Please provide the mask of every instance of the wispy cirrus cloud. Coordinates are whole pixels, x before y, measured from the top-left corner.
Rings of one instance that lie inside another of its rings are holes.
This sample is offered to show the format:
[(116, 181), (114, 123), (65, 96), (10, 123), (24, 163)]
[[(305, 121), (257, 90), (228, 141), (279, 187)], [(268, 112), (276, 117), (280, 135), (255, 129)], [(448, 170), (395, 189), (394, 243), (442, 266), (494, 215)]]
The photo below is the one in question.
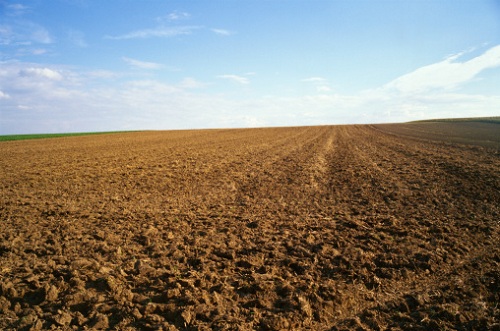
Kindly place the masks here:
[(165, 19), (169, 21), (174, 21), (188, 19), (192, 16), (189, 13), (176, 10), (170, 13), (163, 17), (162, 17), (158, 19), (163, 20)]
[(47, 51), (41, 52), (36, 45), (43, 44), (45, 45), (54, 43), (54, 39), (50, 32), (43, 26), (24, 17), (26, 13), (30, 12), (31, 8), (25, 5), (18, 3), (8, 3), (0, 0), (0, 46), (10, 46), (0, 53), (4, 59), (10, 59), (17, 58), (28, 55), (38, 55), (43, 54)]
[(225, 75), (221, 75), (217, 76), (217, 78), (224, 79), (237, 83), (244, 85), (249, 84), (250, 82), (250, 81), (247, 77), (231, 74), (223, 74)]
[(67, 31), (67, 37), (72, 44), (76, 46), (81, 48), (85, 48), (89, 46), (88, 45), (85, 39), (85, 36), (83, 32), (76, 30), (71, 29)]
[(53, 43), (53, 38), (47, 29), (40, 25), (33, 22), (20, 20), (14, 20), (0, 25), (0, 44), (7, 45), (31, 45), (35, 43), (44, 44), (49, 44)]
[[(164, 16), (156, 17), (157, 26), (152, 28), (143, 29), (139, 29), (120, 35), (107, 35), (103, 38), (115, 40), (138, 39), (152, 38), (165, 37), (173, 37), (181, 35), (191, 35), (194, 31), (202, 29), (207, 29), (206, 27), (198, 25), (183, 25), (173, 26), (171, 23), (190, 19), (191, 15), (189, 13), (180, 11), (174, 11)], [(208, 29), (218, 35), (223, 36), (229, 36), (235, 34), (235, 32), (226, 29), (216, 28)]]
[(42, 48), (36, 48), (38, 49), (33, 49), (31, 52), (31, 54), (35, 55), (39, 55), (46, 54), (47, 52), (47, 50)]
[(1, 26), (0, 24), (0, 45), (7, 45), (11, 44), (14, 38), (14, 34), (13, 30), (11, 26), (6, 24), (2, 24)]
[(194, 78), (190, 77), (185, 77), (178, 85), (180, 88), (185, 89), (196, 89), (205, 87), (207, 84), (204, 83), (199, 81)]
[(317, 92), (324, 93), (331, 92), (332, 88), (328, 85), (328, 79), (324, 78), (325, 77), (313, 76), (315, 77), (311, 77), (303, 79), (301, 81), (306, 83), (313, 84), (315, 87)]
[(104, 70), (100, 69), (102, 70), (94, 70), (86, 73), (85, 76), (91, 79), (104, 79), (104, 80), (117, 78), (118, 77), (121, 75), (117, 73), (109, 70)]
[(302, 82), (306, 82), (319, 83), (323, 83), (327, 82), (327, 79), (322, 77), (318, 77), (316, 75), (315, 77), (311, 77), (303, 79), (302, 78)]
[(23, 11), (27, 9), (28, 9), (28, 7), (22, 4), (17, 3), (13, 3), (11, 4), (7, 4), (5, 5), (8, 9), (16, 11)]
[(128, 64), (129, 65), (133, 67), (141, 69), (156, 70), (163, 68), (163, 65), (158, 63), (152, 62), (141, 61), (139, 60), (126, 57), (122, 57), (122, 60)]
[(5, 7), (5, 11), (8, 16), (19, 16), (24, 14), (31, 9), (27, 6), (19, 3), (4, 4), (0, 3), (0, 6), (4, 6)]
[(484, 70), (500, 66), (500, 45), (491, 48), (482, 54), (467, 61), (459, 62), (458, 59), (466, 53), (464, 52), (449, 56), (445, 60), (419, 68), (414, 71), (399, 77), (385, 85), (384, 88), (405, 93), (418, 93), (436, 89), (445, 90), (451, 90), (471, 80)]
[(28, 34), (29, 32), (28, 38), (29, 38), (33, 41), (38, 43), (47, 44), (53, 43), (54, 41), (51, 35), (48, 30), (43, 27), (39, 25), (34, 23), (30, 23), (27, 27), (29, 29)]
[(156, 38), (160, 38), (173, 37), (181, 35), (191, 35), (193, 31), (203, 28), (200, 26), (183, 26), (167, 27), (161, 26), (155, 28), (138, 30), (130, 32), (125, 34), (114, 36), (105, 36), (106, 39), (118, 40), (135, 39)]
[(216, 34), (222, 36), (227, 36), (234, 35), (235, 33), (231, 31), (225, 29), (213, 28), (212, 27), (211, 31)]

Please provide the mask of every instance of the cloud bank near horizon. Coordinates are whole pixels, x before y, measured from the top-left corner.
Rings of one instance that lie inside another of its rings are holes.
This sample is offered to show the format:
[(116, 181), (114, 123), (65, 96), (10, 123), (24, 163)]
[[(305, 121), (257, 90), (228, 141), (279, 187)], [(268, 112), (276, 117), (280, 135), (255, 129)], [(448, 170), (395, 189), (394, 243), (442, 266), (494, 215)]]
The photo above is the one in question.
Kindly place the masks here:
[[(4, 119), (0, 128), (2, 133), (49, 132), (92, 130), (159, 129), (181, 129), (211, 127), (236, 127), (393, 122), (428, 118), (451, 117), (492, 116), (500, 106), (500, 97), (471, 94), (457, 91), (461, 85), (473, 80), (483, 71), (500, 66), (500, 44), (467, 61), (460, 61), (460, 53), (441, 61), (418, 68), (379, 87), (360, 91), (354, 94), (341, 94), (331, 90), (317, 90), (307, 95), (284, 97), (276, 94), (241, 100), (222, 93), (210, 93), (208, 89), (222, 79), (250, 87), (252, 83), (247, 76), (228, 74), (220, 75), (210, 82), (203, 82), (191, 77), (169, 84), (156, 79), (142, 79), (134, 78), (122, 80), (115, 85), (109, 83), (124, 74), (110, 73), (101, 76), (60, 66), (42, 66), (38, 64), (15, 61), (2, 63), (0, 71), (0, 101)], [(136, 68), (148, 71), (161, 68), (161, 64), (122, 57), (123, 61)], [(324, 85), (328, 79), (321, 77), (306, 77), (301, 82)]]

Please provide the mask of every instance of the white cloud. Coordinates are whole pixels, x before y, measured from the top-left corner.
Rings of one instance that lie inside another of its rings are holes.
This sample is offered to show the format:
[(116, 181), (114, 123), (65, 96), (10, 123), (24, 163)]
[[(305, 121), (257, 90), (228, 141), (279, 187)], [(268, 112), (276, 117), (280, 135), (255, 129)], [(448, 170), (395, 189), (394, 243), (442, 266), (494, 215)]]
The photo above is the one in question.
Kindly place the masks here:
[(136, 68), (142, 69), (155, 70), (160, 69), (164, 66), (162, 65), (157, 63), (151, 62), (142, 61), (126, 57), (122, 57), (122, 60), (126, 62), (129, 65)]
[(35, 55), (42, 55), (47, 53), (47, 50), (45, 49), (40, 48), (32, 50), (32, 54)]
[(120, 95), (126, 99), (130, 100), (137, 99), (144, 101), (143, 99), (136, 96), (140, 95), (146, 96), (154, 100), (155, 98), (162, 99), (159, 97), (175, 93), (179, 93), (181, 89), (173, 85), (167, 84), (154, 80), (136, 80), (134, 81), (130, 81), (125, 83), (122, 88), (123, 89)]
[(119, 77), (120, 76), (116, 73), (112, 71), (108, 70), (95, 70), (89, 72), (84, 76), (86, 76), (90, 78), (105, 79), (110, 79)]
[(174, 11), (166, 15), (166, 19), (170, 21), (173, 21), (187, 19), (191, 17), (192, 16), (188, 13), (186, 12)]
[(402, 76), (385, 85), (385, 89), (391, 89), (405, 93), (417, 93), (424, 92), (435, 89), (450, 90), (455, 88), (464, 83), (468, 82), (481, 72), (487, 69), (500, 66), (500, 44), (488, 50), (481, 55), (464, 62), (456, 62), (463, 53), (450, 56), (443, 61), (419, 68), (411, 73)]
[(164, 23), (182, 20), (186, 20), (190, 18), (191, 16), (189, 13), (176, 10), (166, 15), (158, 17), (155, 20), (159, 23)]
[(311, 77), (303, 79), (300, 81), (307, 83), (313, 84), (313, 86), (315, 86), (317, 92), (324, 93), (328, 93), (333, 91), (333, 89), (328, 85), (328, 81), (326, 78), (322, 77), (314, 76), (316, 77)]
[(320, 77), (310, 77), (308, 78), (302, 79), (303, 82), (322, 83), (324, 83), (328, 80), (326, 78)]
[(21, 94), (25, 97), (32, 95), (38, 94), (38, 96), (44, 95), (48, 96), (57, 94), (63, 90), (69, 90), (80, 87), (80, 79), (76, 73), (68, 70), (61, 66), (43, 66), (33, 63), (26, 63), (14, 61), (1, 62), (0, 79), (0, 90), (9, 94), (14, 99)]
[(243, 85), (248, 84), (250, 83), (249, 79), (246, 77), (230, 74), (223, 74), (225, 75), (221, 75), (217, 76), (217, 78), (226, 79), (236, 83), (243, 84)]
[(199, 81), (195, 79), (190, 77), (186, 77), (180, 82), (179, 87), (183, 88), (184, 89), (192, 89), (201, 88), (206, 86), (206, 84)]
[(8, 99), (11, 97), (6, 93), (4, 93), (4, 92), (0, 90), (0, 100), (3, 99)]
[(158, 27), (150, 29), (146, 29), (134, 31), (126, 34), (115, 36), (107, 36), (106, 39), (120, 40), (133, 39), (142, 38), (165, 37), (173, 37), (181, 35), (190, 35), (194, 31), (201, 28), (200, 26), (178, 26), (176, 27)]
[(75, 79), (75, 73), (66, 71), (61, 67), (48, 67), (35, 64), (12, 61), (0, 63), (0, 90), (10, 97), (1, 99), (0, 114), (0, 132), (12, 133), (24, 132), (26, 123), (32, 123), (27, 132), (52, 131), (51, 125), (44, 126), (43, 122), (49, 119), (51, 123), (66, 121), (68, 116), (63, 114), (69, 112), (78, 111), (77, 104), (84, 105), (88, 96)]
[(19, 76), (26, 77), (38, 77), (45, 78), (51, 80), (62, 80), (63, 76), (57, 71), (47, 68), (39, 68), (31, 67), (29, 68), (21, 69), (19, 72)]
[(318, 92), (331, 92), (332, 90), (332, 88), (326, 85), (321, 85), (316, 88)]
[(220, 29), (212, 28), (211, 31), (218, 35), (225, 36), (229, 36), (234, 34), (234, 32), (224, 29)]

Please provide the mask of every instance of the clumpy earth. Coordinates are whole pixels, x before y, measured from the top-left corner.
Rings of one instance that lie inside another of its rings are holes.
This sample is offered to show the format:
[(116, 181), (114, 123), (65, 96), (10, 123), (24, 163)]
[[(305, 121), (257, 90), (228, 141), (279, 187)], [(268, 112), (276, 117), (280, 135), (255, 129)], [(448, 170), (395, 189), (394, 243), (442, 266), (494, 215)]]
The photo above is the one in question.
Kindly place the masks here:
[(83, 330), (87, 329), (150, 330), (499, 330), (500, 324), (500, 124), (483, 127), (471, 123), (465, 137), (460, 138), (464, 125), (443, 124), (442, 130), (428, 123), (400, 125), (346, 126), (121, 133), (0, 143), (0, 330)]

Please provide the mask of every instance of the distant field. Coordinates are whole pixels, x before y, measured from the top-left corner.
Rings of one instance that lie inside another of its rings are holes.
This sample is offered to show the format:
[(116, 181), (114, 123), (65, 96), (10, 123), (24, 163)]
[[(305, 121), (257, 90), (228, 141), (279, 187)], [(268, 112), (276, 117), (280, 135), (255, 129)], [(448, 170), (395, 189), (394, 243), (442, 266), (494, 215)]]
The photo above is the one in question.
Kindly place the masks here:
[(432, 119), (409, 122), (412, 123), (418, 123), (439, 122), (475, 122), (496, 123), (500, 123), (500, 117), (478, 117), (474, 118), (461, 118), (441, 119)]
[(0, 135), (0, 142), (3, 141), (30, 140), (28, 139), (38, 139), (55, 138), (60, 137), (83, 136), (90, 135), (105, 134), (124, 133), (130, 131), (114, 131), (110, 132), (90, 132), (68, 133), (63, 133), (41, 134), (29, 134), (7, 135)]
[(489, 148), (477, 148), (492, 139), (500, 124), (467, 122), (218, 130), (151, 131), (122, 134), (82, 136), (69, 139), (17, 141), (0, 144), (0, 330), (83, 330), (88, 329), (155, 330), (496, 330), (500, 324), (500, 157)]
[(388, 133), (391, 133), (400, 136), (410, 137), (425, 140), (432, 140), (450, 143), (454, 143), (479, 146), (490, 148), (500, 149), (500, 117), (492, 117), (490, 118), (452, 119), (433, 120), (412, 122), (407, 123), (374, 125), (374, 127)]

